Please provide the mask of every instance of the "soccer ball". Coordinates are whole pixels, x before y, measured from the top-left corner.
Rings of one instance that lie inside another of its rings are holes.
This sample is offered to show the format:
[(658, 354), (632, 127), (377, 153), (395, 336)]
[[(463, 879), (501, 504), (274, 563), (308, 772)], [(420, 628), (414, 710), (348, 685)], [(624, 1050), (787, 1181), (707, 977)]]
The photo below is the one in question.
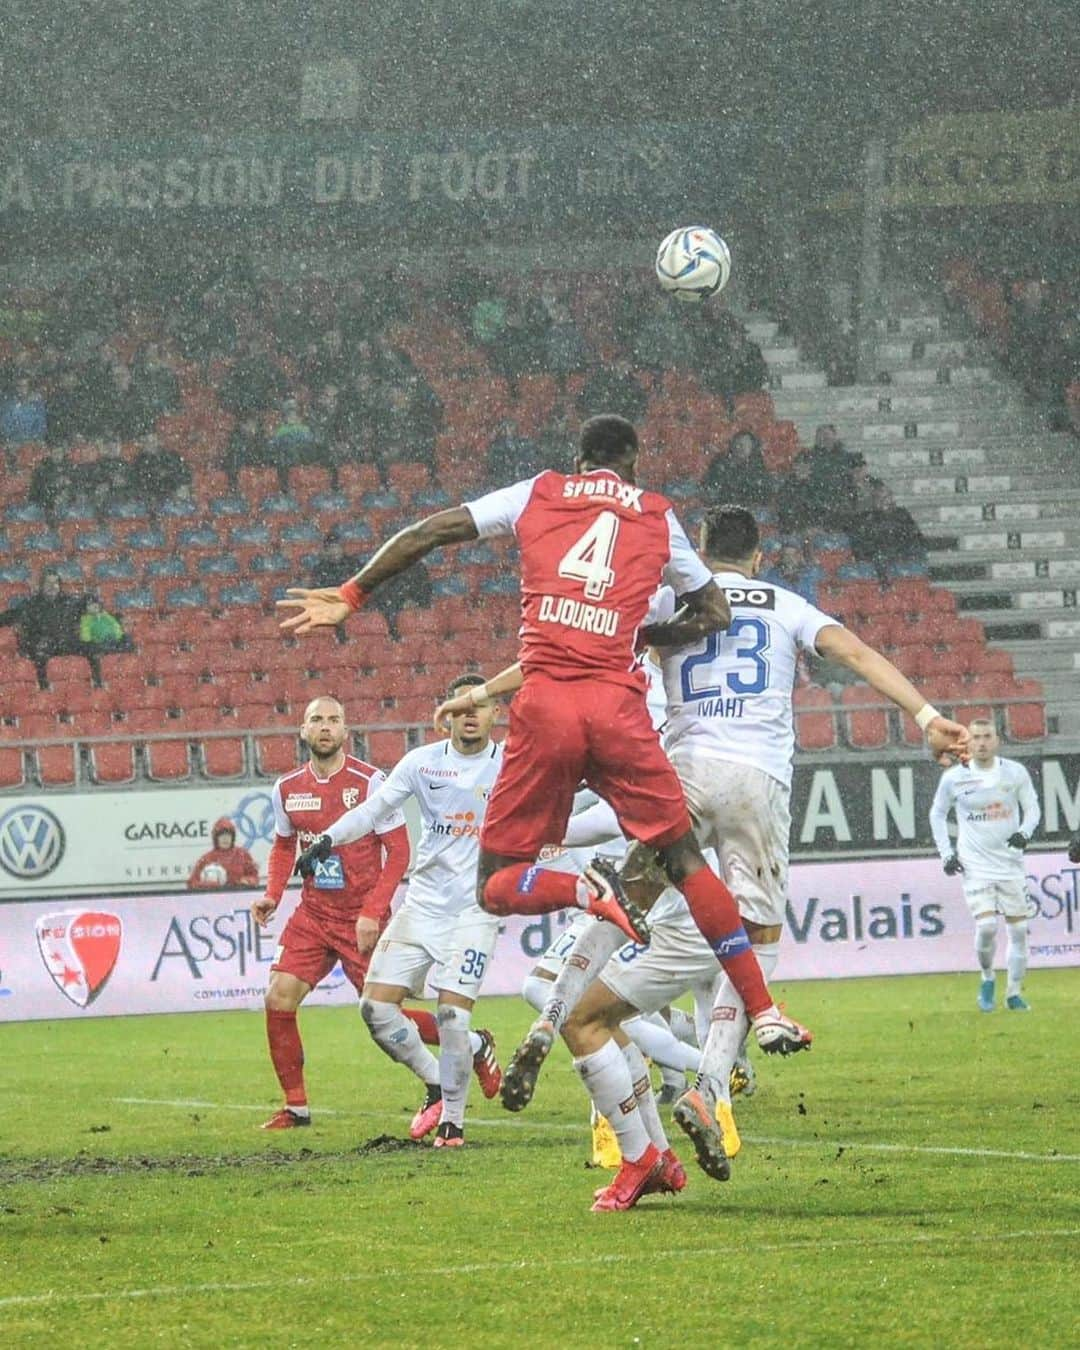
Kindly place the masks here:
[(216, 863), (209, 863), (202, 868), (200, 875), (202, 881), (209, 885), (220, 886), (225, 885), (228, 879), (228, 875), (224, 867)]
[(708, 227), (693, 226), (675, 229), (662, 241), (657, 254), (655, 269), (660, 285), (677, 299), (686, 302), (698, 302), (719, 292), (727, 284), (731, 268), (731, 258), (727, 243), (714, 231)]

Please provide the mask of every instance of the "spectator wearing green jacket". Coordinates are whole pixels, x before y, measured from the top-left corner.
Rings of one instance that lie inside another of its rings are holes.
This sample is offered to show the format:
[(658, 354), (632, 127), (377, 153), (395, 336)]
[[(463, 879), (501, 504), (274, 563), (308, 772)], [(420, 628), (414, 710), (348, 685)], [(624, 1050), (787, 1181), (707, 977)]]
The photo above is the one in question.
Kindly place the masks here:
[(92, 595), (86, 599), (86, 607), (80, 619), (79, 630), (80, 641), (88, 648), (99, 652), (125, 649), (130, 647), (130, 642), (120, 622), (112, 615), (105, 610), (99, 597)]

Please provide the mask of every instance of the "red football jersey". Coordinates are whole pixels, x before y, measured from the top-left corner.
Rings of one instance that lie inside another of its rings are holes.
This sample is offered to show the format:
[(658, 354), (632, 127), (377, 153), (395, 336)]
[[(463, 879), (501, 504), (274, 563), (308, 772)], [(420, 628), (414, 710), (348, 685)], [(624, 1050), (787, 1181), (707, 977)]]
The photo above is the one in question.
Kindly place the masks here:
[(612, 469), (604, 468), (570, 474), (548, 471), (465, 504), (482, 539), (515, 534), (521, 553), (522, 620), (520, 658), (525, 671), (540, 670), (557, 677), (598, 676), (643, 684), (636, 655), (637, 636), (655, 592), (664, 583), (680, 594), (698, 590), (712, 580), (711, 573), (692, 548), (666, 497), (623, 481)]
[[(300, 849), (306, 848), (346, 811), (366, 800), (368, 794), (386, 780), (383, 772), (353, 756), (346, 756), (343, 767), (326, 779), (319, 779), (310, 763), (276, 780), (272, 793), (276, 833), (283, 838), (298, 836)], [(301, 899), (315, 907), (357, 913), (383, 877), (383, 837), (405, 828), (405, 818), (399, 810), (381, 820), (379, 831), (337, 848), (312, 877), (304, 879)]]

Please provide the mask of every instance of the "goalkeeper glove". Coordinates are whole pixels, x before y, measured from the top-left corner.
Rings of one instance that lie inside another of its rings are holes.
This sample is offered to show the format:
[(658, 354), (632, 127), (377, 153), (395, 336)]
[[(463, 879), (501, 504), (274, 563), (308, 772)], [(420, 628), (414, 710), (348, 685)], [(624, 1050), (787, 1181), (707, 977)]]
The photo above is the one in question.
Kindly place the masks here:
[(1080, 832), (1070, 840), (1068, 847), (1068, 857), (1070, 862), (1075, 863), (1080, 863)]
[(322, 834), (310, 846), (299, 855), (296, 863), (295, 872), (305, 878), (309, 878), (314, 875), (319, 864), (325, 862), (333, 850), (333, 842), (328, 834)]
[(944, 873), (949, 876), (955, 875), (964, 871), (963, 867), (957, 855), (954, 853), (945, 860), (943, 866)]
[(1029, 841), (1027, 836), (1021, 831), (1016, 831), (1011, 835), (1007, 841), (1009, 847), (1023, 851), (1026, 847)]

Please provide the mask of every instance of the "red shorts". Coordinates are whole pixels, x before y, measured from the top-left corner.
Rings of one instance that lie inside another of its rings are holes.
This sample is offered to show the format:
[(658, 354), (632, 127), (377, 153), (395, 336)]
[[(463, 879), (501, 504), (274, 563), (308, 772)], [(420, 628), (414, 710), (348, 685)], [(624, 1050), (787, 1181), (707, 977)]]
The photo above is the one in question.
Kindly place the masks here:
[(611, 805), (626, 835), (658, 848), (670, 844), (692, 828), (680, 781), (661, 747), (650, 718), (642, 691), (595, 677), (568, 681), (532, 672), (511, 703), (510, 726), (503, 762), (489, 799), (480, 838), (481, 848), (495, 854), (522, 860), (534, 860), (544, 845), (561, 843), (571, 813), (574, 795), (583, 781)]
[(360, 954), (356, 944), (355, 915), (327, 916), (313, 911), (302, 901), (289, 919), (282, 934), (271, 968), (294, 976), (314, 988), (327, 976), (340, 958), (346, 976), (359, 993), (363, 989), (371, 953)]

